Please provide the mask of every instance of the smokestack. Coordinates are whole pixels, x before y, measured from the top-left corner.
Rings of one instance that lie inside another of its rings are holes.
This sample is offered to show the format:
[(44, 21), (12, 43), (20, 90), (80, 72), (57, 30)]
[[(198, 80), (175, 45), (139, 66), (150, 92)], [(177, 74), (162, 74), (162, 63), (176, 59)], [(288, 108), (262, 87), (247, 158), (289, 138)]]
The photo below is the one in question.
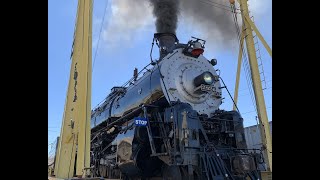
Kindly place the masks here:
[(173, 51), (176, 41), (178, 44), (178, 40), (175, 34), (171, 33), (155, 33), (154, 36), (155, 39), (159, 41), (159, 48), (160, 58), (161, 60), (164, 56)]

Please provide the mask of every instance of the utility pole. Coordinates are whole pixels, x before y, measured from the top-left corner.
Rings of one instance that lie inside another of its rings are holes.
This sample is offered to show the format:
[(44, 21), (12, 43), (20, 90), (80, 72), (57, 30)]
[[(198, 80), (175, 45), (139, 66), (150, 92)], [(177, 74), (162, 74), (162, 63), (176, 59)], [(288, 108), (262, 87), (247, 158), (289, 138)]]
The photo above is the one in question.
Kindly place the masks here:
[(247, 50), (252, 79), (254, 92), (258, 114), (258, 117), (260, 121), (260, 129), (264, 153), (266, 159), (267, 165), (267, 171), (272, 173), (272, 143), (269, 124), (267, 116), (266, 108), (262, 88), (256, 53), (252, 31), (254, 30), (257, 35), (267, 50), (271, 57), (272, 53), (271, 48), (270, 48), (260, 33), (257, 28), (251, 20), (249, 15), (248, 8), (247, 0), (238, 0), (240, 7), (242, 18), (243, 26), (241, 35), (241, 39), (239, 52), (238, 63), (236, 84), (235, 91), (235, 103), (237, 102), (238, 92), (238, 87), (239, 83), (241, 66), (242, 50), (242, 45), (243, 39), (245, 39)]
[(69, 81), (61, 131), (58, 147), (55, 165), (55, 169), (54, 173), (57, 178), (65, 179), (74, 177), (74, 169), (76, 164), (76, 170), (75, 175), (78, 177), (84, 177), (89, 174), (87, 171), (90, 166), (90, 140), (91, 98), (92, 60), (92, 0), (79, 0), (78, 5), (74, 38), (72, 54), (72, 60)]

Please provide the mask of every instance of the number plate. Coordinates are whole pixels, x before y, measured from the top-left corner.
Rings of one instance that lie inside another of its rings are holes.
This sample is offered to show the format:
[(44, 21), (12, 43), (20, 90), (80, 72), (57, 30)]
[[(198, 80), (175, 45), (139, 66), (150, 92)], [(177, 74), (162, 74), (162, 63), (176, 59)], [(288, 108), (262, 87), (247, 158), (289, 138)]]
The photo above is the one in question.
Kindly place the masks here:
[(210, 85), (206, 85), (202, 84), (201, 87), (201, 91), (208, 91), (206, 92), (211, 91), (213, 90), (213, 87)]

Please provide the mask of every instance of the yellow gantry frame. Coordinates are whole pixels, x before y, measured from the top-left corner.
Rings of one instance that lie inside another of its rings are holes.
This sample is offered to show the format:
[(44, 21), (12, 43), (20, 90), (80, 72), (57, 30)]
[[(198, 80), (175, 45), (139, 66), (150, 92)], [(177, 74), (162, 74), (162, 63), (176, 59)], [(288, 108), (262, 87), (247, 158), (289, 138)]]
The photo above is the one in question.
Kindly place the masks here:
[(242, 60), (243, 46), (244, 39), (244, 35), (243, 30), (244, 32), (244, 28), (242, 25), (242, 29), (241, 33), (239, 49), (238, 60), (237, 70), (236, 81), (234, 95), (234, 102), (235, 104), (233, 106), (233, 110), (237, 110), (236, 106), (238, 98), (238, 92), (240, 76)]
[(92, 0), (79, 0), (78, 3), (77, 15), (74, 40), (72, 55), (72, 61), (67, 94), (59, 143), (56, 158), (55, 169), (54, 173), (57, 178), (65, 179), (73, 177), (75, 164), (76, 164), (76, 176), (81, 177), (85, 177), (87, 174), (86, 168), (90, 168), (90, 137), (91, 99), (92, 55)]
[[(261, 137), (264, 149), (265, 147), (264, 153), (267, 160), (268, 169), (266, 170), (272, 172), (272, 141), (270, 133), (270, 129), (266, 111), (265, 103), (262, 88), (258, 66), (255, 47), (252, 32), (253, 29), (259, 38), (272, 58), (272, 51), (254, 24), (249, 17), (248, 7), (247, 0), (238, 0), (240, 7), (242, 18), (243, 25), (239, 49), (239, 53), (238, 62), (236, 82), (234, 96), (234, 100), (237, 104), (238, 96), (238, 91), (240, 75), (242, 58), (242, 44), (245, 37), (248, 56), (250, 66), (254, 92), (255, 96), (257, 109), (258, 113), (258, 117), (260, 121)], [(234, 108), (235, 111), (235, 105)]]

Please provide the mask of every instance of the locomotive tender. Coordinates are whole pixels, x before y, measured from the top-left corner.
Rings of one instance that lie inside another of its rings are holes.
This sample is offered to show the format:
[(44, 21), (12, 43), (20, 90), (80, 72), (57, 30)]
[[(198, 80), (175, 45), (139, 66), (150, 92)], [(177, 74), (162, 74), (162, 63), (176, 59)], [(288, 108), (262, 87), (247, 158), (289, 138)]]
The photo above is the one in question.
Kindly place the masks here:
[(177, 180), (188, 179), (207, 179), (211, 180), (220, 179), (260, 179), (260, 172), (257, 168), (262, 157), (259, 153), (249, 152), (246, 146), (243, 125), (243, 120), (237, 111), (225, 111), (219, 109), (222, 99), (220, 78), (213, 67), (217, 63), (215, 59), (210, 61), (203, 56), (205, 41), (197, 38), (192, 39), (186, 44), (180, 43), (174, 33), (155, 33), (152, 45), (157, 44), (159, 48), (160, 59), (153, 61), (138, 73), (135, 68), (134, 75), (125, 85), (113, 88), (103, 103), (91, 111), (91, 162), (94, 169), (94, 175), (108, 178), (135, 179), (173, 179)]

